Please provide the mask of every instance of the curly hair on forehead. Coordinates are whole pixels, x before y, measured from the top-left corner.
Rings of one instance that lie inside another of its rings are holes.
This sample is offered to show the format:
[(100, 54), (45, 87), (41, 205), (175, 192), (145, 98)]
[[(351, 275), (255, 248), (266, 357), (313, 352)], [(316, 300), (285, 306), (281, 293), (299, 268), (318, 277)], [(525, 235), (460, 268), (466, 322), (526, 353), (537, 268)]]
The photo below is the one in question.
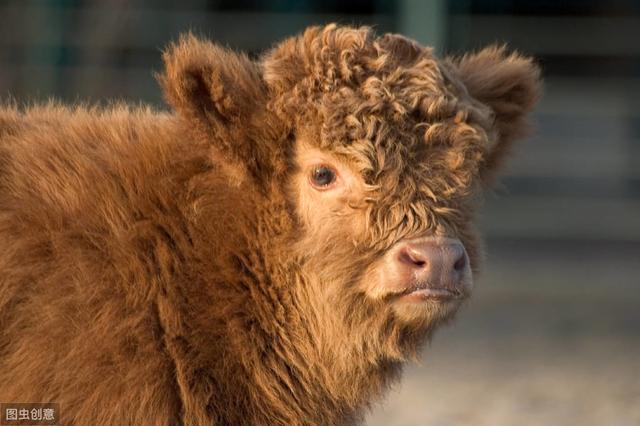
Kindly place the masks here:
[(450, 69), (433, 55), (431, 50), (401, 36), (392, 34), (376, 37), (370, 28), (347, 28), (329, 25), (310, 28), (301, 36), (287, 40), (263, 58), (265, 80), (273, 92), (271, 107), (297, 130), (308, 128), (309, 142), (346, 159), (363, 175), (366, 183), (370, 240), (387, 245), (408, 234), (419, 234), (432, 229), (445, 219), (450, 223), (462, 222), (459, 200), (469, 196), (478, 177), (480, 164), (487, 153), (492, 114), (489, 108), (472, 99)]

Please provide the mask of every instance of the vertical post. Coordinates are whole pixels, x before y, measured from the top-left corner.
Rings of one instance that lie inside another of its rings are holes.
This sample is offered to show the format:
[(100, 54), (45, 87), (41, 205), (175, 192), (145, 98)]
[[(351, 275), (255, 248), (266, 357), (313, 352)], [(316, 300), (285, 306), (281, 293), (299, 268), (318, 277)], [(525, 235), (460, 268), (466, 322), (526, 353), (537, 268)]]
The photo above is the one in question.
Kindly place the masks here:
[(414, 39), (422, 44), (434, 47), (437, 52), (441, 53), (445, 47), (446, 15), (446, 0), (400, 0), (398, 3), (398, 28), (399, 32), (409, 37)]

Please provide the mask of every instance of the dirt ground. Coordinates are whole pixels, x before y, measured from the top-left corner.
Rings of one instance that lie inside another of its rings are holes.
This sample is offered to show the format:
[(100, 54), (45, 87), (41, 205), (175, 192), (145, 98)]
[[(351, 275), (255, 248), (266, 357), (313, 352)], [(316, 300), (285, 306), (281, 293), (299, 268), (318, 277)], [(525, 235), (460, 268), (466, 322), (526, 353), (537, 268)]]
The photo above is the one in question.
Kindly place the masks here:
[(473, 299), (461, 312), (454, 324), (440, 331), (425, 349), (420, 365), (411, 365), (405, 371), (403, 379), (371, 413), (366, 424), (370, 426), (527, 425), (640, 426), (640, 251), (637, 246), (621, 244), (601, 244), (589, 247), (583, 244), (537, 245), (507, 243), (491, 246), (485, 274), (480, 278)]

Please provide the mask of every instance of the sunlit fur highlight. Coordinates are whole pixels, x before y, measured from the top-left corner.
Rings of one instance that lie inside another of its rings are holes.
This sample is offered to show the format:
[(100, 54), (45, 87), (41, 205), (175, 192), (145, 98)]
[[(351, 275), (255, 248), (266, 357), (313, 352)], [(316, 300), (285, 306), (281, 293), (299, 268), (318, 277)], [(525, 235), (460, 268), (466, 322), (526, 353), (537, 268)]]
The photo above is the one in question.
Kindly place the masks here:
[[(365, 285), (385, 251), (405, 237), (439, 235), (461, 239), (476, 270), (480, 253), (471, 218), (480, 192), (502, 160), (507, 147), (525, 131), (527, 116), (539, 94), (539, 71), (532, 60), (496, 47), (459, 58), (437, 59), (430, 50), (398, 35), (376, 36), (371, 29), (330, 26), (312, 28), (275, 46), (257, 61), (186, 34), (164, 52), (165, 69), (158, 77), (173, 113), (116, 105), (104, 108), (49, 104), (25, 108), (9, 105), (0, 111), (0, 401), (59, 401), (67, 424), (330, 425), (358, 423), (365, 409), (382, 394), (437, 326), (450, 319), (458, 306), (433, 303), (398, 310), (382, 296), (368, 297)], [(309, 149), (319, 150), (359, 179), (343, 203), (320, 203), (308, 185), (302, 160)]]

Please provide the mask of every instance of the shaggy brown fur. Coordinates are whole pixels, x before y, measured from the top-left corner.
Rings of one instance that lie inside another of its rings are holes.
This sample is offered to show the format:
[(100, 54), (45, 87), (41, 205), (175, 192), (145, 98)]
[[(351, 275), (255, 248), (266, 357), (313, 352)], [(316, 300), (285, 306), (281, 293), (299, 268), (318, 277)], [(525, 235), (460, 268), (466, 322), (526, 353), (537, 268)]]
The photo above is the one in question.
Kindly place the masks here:
[[(47, 105), (20, 110), (9, 105), (0, 111), (0, 401), (59, 401), (66, 424), (331, 425), (358, 422), (364, 409), (381, 394), (431, 331), (457, 309), (433, 304), (410, 312), (367, 293), (367, 277), (373, 277), (378, 259), (398, 240), (421, 235), (445, 235), (461, 239), (476, 270), (479, 254), (471, 222), (477, 193), (502, 159), (508, 145), (520, 135), (539, 91), (539, 71), (530, 59), (494, 47), (459, 58), (439, 60), (428, 49), (397, 35), (377, 36), (369, 29), (331, 26), (310, 28), (304, 34), (284, 41), (257, 62), (189, 35), (164, 52), (166, 70), (159, 78), (175, 115), (119, 105), (104, 109)], [(304, 160), (315, 153), (326, 156), (353, 176), (349, 191), (338, 197), (309, 188)]]

